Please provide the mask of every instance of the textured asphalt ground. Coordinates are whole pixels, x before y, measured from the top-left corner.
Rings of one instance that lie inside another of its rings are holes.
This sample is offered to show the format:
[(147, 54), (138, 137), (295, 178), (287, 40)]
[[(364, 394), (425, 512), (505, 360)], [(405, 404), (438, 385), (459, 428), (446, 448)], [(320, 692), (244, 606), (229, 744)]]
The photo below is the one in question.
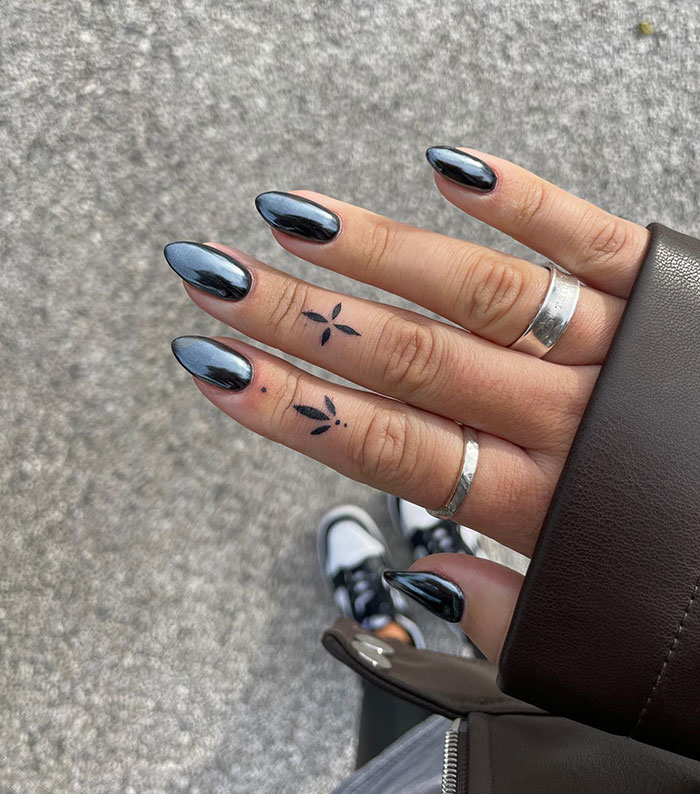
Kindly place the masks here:
[[(700, 20), (698, 3), (577, 0), (461, 1), (373, 0), (234, 2), (228, 0), (93, 0), (5, 0), (0, 17), (0, 237), (2, 248), (0, 298), (0, 793), (264, 792), (322, 794), (351, 769), (357, 697), (353, 676), (323, 654), (317, 638), (335, 614), (315, 567), (313, 530), (320, 513), (339, 502), (359, 502), (389, 526), (380, 495), (235, 426), (203, 399), (169, 353), (169, 340), (180, 333), (214, 334), (224, 329), (192, 305), (161, 258), (162, 245), (172, 239), (221, 240), (324, 286), (373, 297), (373, 290), (298, 261), (278, 248), (252, 206), (258, 191), (303, 187), (318, 190), (403, 220), (521, 253), (519, 246), (459, 213), (437, 194), (422, 151), (430, 144), (470, 145), (508, 157), (623, 216), (645, 223), (655, 219), (698, 235)], [(455, 648), (448, 630), (423, 616), (432, 644)], [(642, 38), (635, 30), (643, 19), (655, 22), (656, 35)]]

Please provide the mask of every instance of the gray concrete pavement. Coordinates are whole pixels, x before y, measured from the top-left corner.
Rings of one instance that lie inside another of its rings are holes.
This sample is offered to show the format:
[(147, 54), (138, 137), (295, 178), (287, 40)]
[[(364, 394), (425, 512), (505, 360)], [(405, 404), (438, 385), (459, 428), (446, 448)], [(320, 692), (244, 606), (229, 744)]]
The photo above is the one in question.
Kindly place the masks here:
[[(353, 677), (322, 653), (317, 637), (335, 612), (315, 570), (313, 527), (320, 513), (341, 501), (359, 502), (388, 526), (380, 495), (237, 427), (204, 401), (169, 354), (169, 339), (181, 333), (216, 334), (224, 329), (192, 305), (162, 260), (161, 247), (172, 238), (222, 240), (321, 285), (372, 297), (373, 291), (283, 254), (254, 210), (253, 197), (264, 189), (314, 188), (400, 219), (520, 253), (519, 246), (460, 214), (436, 193), (422, 150), (433, 143), (468, 144), (512, 159), (579, 194), (637, 221), (662, 220), (690, 233), (700, 233), (697, 205), (700, 16), (697, 2), (608, 0), (494, 2), (366, 2), (131, 0), (120, 3), (6, 0), (0, 18), (0, 192), (2, 275), (0, 282), (0, 792), (261, 792), (322, 794), (350, 770), (356, 704)], [(431, 642), (452, 649), (451, 634), (425, 617)], [(658, 35), (640, 39), (634, 29), (643, 18), (655, 21)]]

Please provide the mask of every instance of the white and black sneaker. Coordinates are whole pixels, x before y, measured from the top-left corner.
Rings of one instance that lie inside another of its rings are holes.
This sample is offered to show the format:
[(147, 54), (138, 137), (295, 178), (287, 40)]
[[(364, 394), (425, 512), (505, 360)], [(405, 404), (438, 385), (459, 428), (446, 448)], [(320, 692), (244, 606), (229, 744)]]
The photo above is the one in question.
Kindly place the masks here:
[(420, 506), (394, 496), (387, 495), (388, 510), (393, 524), (410, 546), (415, 560), (431, 554), (442, 553), (462, 553), (485, 558), (485, 553), (479, 541), (480, 533), (467, 527), (463, 527), (448, 519), (441, 519), (433, 516)]
[[(423, 508), (400, 498), (387, 494), (387, 504), (392, 523), (409, 545), (416, 560), (431, 554), (442, 553), (459, 553), (481, 557), (487, 557), (479, 541), (480, 533), (449, 520), (434, 517)], [(481, 652), (462, 631), (459, 624), (447, 624), (466, 644), (468, 653), (478, 658), (485, 658)]]
[(387, 545), (378, 527), (369, 515), (359, 507), (348, 505), (336, 508), (325, 514), (318, 529), (318, 551), (321, 570), (343, 615), (355, 620), (368, 630), (377, 631), (393, 621), (404, 628), (417, 648), (425, 648), (425, 641), (419, 627), (407, 617), (407, 603), (402, 595), (385, 584), (382, 577), (383, 572), (389, 565)]

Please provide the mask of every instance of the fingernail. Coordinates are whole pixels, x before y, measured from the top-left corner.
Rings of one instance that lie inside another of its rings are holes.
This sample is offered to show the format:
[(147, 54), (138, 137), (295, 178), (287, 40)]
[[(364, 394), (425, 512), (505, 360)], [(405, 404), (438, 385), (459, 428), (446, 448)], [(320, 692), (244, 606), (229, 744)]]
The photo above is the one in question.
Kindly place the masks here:
[(387, 583), (413, 599), (434, 614), (446, 621), (456, 623), (460, 621), (464, 611), (465, 599), (463, 592), (452, 582), (433, 573), (421, 572), (384, 570), (384, 578)]
[(490, 166), (482, 160), (452, 147), (442, 146), (436, 146), (426, 149), (426, 157), (431, 166), (439, 173), (451, 181), (475, 191), (483, 193), (490, 192), (495, 188), (497, 180), (496, 174)]
[(164, 253), (166, 260), (173, 270), (184, 280), (195, 287), (219, 298), (232, 301), (239, 301), (248, 294), (252, 281), (251, 274), (242, 264), (232, 257), (214, 248), (194, 242), (173, 242), (165, 246)]
[(179, 363), (189, 372), (196, 377), (220, 388), (232, 391), (239, 391), (248, 386), (252, 379), (253, 371), (252, 366), (246, 358), (225, 345), (205, 337), (193, 336), (182, 336), (173, 340), (171, 344), (172, 351)]
[(258, 195), (255, 200), (256, 208), (265, 221), (274, 228), (300, 238), (318, 242), (326, 242), (332, 240), (338, 233), (340, 229), (340, 220), (338, 216), (315, 202), (289, 193), (270, 191)]

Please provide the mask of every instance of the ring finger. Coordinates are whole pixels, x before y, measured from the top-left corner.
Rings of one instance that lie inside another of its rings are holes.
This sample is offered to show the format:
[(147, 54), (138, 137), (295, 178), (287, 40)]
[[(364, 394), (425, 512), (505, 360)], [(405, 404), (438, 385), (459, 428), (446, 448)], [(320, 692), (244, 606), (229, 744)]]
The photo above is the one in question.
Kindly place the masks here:
[[(542, 302), (549, 282), (549, 270), (491, 249), (398, 222), (331, 198), (307, 191), (291, 193), (265, 192), (256, 199), (257, 208), (271, 226), (278, 242), (291, 252), (311, 262), (402, 296), (458, 324), (480, 336), (503, 346), (511, 345), (528, 326)], [(596, 364), (603, 360), (624, 306), (623, 299), (583, 286), (573, 319), (558, 343), (547, 355), (549, 361), (570, 364)]]

